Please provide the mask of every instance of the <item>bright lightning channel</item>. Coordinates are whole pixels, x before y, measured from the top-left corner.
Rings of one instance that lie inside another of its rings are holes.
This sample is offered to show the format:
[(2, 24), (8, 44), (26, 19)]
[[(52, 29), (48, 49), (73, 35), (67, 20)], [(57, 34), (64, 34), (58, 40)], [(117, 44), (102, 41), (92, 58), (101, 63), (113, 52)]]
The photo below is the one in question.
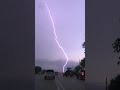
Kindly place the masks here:
[(43, 0), (42, 1), (45, 5), (47, 8), (47, 10), (49, 14), (50, 18), (52, 22), (52, 25), (54, 30), (55, 40), (58, 46), (62, 51), (66, 58), (66, 61), (64, 65), (63, 66), (63, 71), (64, 73), (64, 69), (67, 64), (69, 59), (68, 60), (68, 55), (67, 57), (66, 53), (63, 48), (59, 43), (57, 39), (56, 29), (55, 28), (54, 22), (52, 18), (51, 13), (46, 3), (44, 2), (43, 1)]

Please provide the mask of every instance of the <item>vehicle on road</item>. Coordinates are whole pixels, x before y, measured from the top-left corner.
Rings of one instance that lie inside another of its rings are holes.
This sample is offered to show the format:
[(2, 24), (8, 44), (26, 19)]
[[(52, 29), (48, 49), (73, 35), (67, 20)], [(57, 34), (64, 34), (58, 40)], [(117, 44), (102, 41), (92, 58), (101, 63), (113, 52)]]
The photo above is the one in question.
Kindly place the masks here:
[(59, 72), (55, 72), (55, 75), (58, 76), (59, 74)]
[(53, 79), (54, 81), (55, 77), (55, 73), (54, 70), (46, 70), (44, 77), (45, 81), (47, 79)]
[(85, 80), (85, 69), (81, 69), (83, 70), (79, 70), (77, 74), (77, 79)]
[(64, 74), (63, 72), (63, 76), (69, 77), (68, 76), (72, 77), (74, 75), (73, 71), (69, 70), (67, 70)]

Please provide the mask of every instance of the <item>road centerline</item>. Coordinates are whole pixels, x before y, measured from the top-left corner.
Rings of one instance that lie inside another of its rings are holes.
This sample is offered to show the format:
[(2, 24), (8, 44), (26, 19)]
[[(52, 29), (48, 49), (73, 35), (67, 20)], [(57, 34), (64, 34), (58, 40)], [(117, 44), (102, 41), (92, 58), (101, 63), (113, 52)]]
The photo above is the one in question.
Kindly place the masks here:
[(56, 80), (55, 78), (55, 83), (58, 89), (59, 90), (60, 90)]
[(65, 90), (65, 89), (62, 84), (59, 80), (60, 79), (57, 79), (58, 83), (59, 83), (63, 90)]

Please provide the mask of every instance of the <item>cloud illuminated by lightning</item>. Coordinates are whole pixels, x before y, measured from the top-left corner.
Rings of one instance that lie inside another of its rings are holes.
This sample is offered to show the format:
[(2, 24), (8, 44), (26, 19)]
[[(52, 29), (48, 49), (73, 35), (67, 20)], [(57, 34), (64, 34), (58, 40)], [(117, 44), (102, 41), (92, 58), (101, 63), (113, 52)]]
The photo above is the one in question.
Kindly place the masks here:
[(47, 10), (49, 14), (52, 24), (54, 30), (55, 40), (58, 46), (62, 51), (66, 58), (66, 61), (64, 65), (63, 66), (63, 71), (64, 73), (64, 69), (68, 62), (68, 60), (69, 60), (67, 55), (63, 48), (58, 41), (57, 38), (56, 30), (53, 19), (52, 18), (51, 13), (46, 3), (44, 2), (43, 1), (43, 0), (42, 1), (45, 5), (47, 8)]

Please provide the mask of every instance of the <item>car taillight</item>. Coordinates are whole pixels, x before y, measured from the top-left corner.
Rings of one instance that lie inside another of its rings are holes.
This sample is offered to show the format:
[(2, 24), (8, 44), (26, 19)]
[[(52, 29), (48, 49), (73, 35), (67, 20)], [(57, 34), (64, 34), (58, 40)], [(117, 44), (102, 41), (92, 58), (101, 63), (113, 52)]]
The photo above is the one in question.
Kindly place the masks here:
[(82, 72), (82, 77), (84, 74), (84, 72)]

